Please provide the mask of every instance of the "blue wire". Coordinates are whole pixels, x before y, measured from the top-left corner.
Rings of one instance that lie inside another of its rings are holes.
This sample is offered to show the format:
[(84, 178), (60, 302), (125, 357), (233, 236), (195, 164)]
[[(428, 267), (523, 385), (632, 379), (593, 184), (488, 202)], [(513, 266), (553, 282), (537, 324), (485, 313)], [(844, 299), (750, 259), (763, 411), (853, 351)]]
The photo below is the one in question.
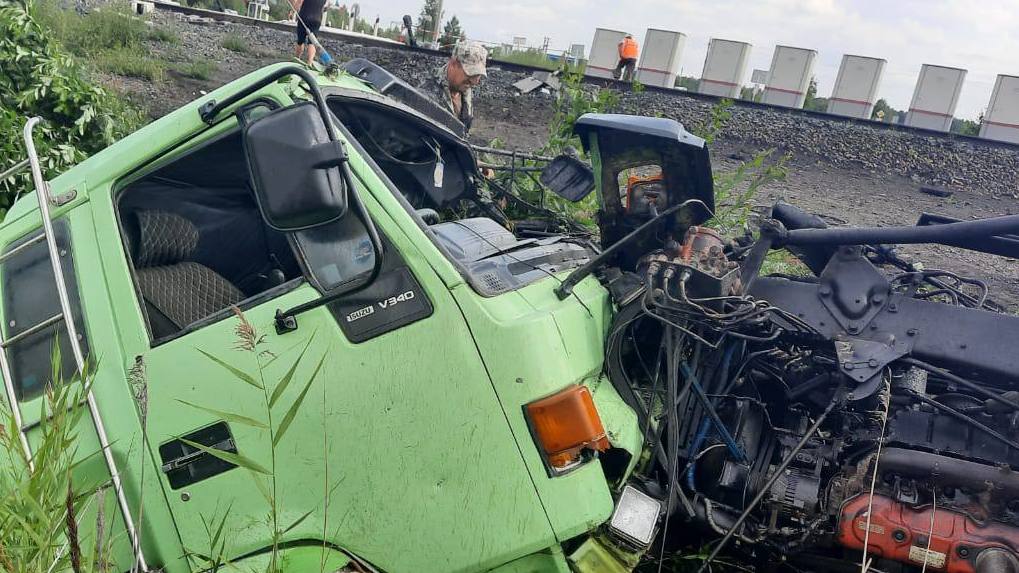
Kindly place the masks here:
[(714, 424), (719, 434), (732, 454), (739, 461), (743, 463), (747, 463), (747, 458), (738, 445), (735, 440), (726, 427), (725, 427), (696, 377), (686, 362), (682, 362), (680, 366), (683, 375), (689, 379), (696, 394), (701, 401), (703, 406), (707, 410), (710, 419)]

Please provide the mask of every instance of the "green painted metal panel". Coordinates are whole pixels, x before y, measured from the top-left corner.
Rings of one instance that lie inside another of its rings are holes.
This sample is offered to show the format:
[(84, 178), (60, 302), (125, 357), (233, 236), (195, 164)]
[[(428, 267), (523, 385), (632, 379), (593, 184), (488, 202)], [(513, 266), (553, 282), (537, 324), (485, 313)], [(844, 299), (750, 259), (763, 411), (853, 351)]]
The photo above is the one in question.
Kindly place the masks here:
[[(279, 380), (295, 355), (294, 347), (316, 333), (306, 358), (280, 404), (292, 403), (313, 368), (311, 357), (325, 356), (326, 364), (276, 453), (282, 524), (290, 524), (311, 509), (314, 514), (286, 535), (293, 540), (321, 537), (324, 528), (331, 540), (389, 571), (455, 571), (480, 569), (555, 543), (550, 528), (469, 332), (445, 286), (387, 218), (381, 215), (376, 222), (393, 240), (431, 298), (435, 311), (429, 318), (358, 345), (346, 342), (329, 312), (322, 308), (299, 317), (300, 330), (278, 338), (271, 330), (275, 311), (318, 296), (308, 284), (246, 312), (248, 319), (266, 336), (268, 352), (281, 356), (266, 371), (266, 381)], [(255, 356), (234, 351), (236, 319), (228, 318), (144, 353), (153, 412), (148, 435), (152, 446), (216, 421), (216, 417), (186, 405), (184, 401), (253, 418), (261, 418), (265, 397), (198, 353), (198, 349), (213, 353), (246, 372), (256, 373)], [(267, 541), (266, 505), (249, 472), (239, 468), (167, 494), (187, 550), (204, 551), (205, 532), (193, 525), (229, 510), (226, 527), (232, 540), (231, 554), (243, 554), (264, 547)], [(230, 424), (240, 453), (267, 467), (272, 464), (268, 436), (262, 429)], [(335, 486), (326, 510), (325, 491)], [(126, 328), (140, 330), (138, 321)]]
[[(263, 372), (270, 387), (281, 378), (303, 342), (314, 336), (305, 359), (279, 403), (289, 405), (301, 391), (319, 357), (326, 357), (319, 377), (308, 387), (307, 400), (274, 454), (283, 527), (312, 512), (284, 537), (293, 542), (326, 538), (389, 571), (479, 571), (503, 564), (499, 571), (566, 571), (557, 543), (595, 528), (610, 516), (613, 500), (598, 461), (556, 478), (549, 478), (523, 418), (522, 405), (576, 382), (588, 384), (613, 444), (637, 454), (641, 444), (634, 415), (600, 376), (604, 334), (612, 314), (606, 291), (592, 278), (579, 284), (574, 297), (560, 302), (551, 291), (559, 283), (551, 278), (489, 300), (475, 294), (362, 158), (349, 159), (372, 217), (402, 255), (435, 306), (433, 316), (361, 344), (348, 343), (325, 308), (299, 316), (300, 330), (278, 337), (272, 327), (275, 311), (318, 297), (307, 284), (247, 311), (247, 317), (266, 337), (265, 349), (278, 358)], [(189, 571), (181, 556), (187, 551), (208, 551), (203, 521), (228, 513), (226, 529), (233, 557), (261, 551), (270, 543), (267, 506), (249, 470), (235, 469), (176, 491), (171, 489), (159, 469), (158, 445), (218, 419), (181, 401), (255, 418), (264, 418), (264, 394), (232, 377), (198, 350), (209, 352), (254, 375), (257, 357), (234, 350), (236, 319), (229, 317), (159, 347), (151, 348), (121, 241), (113, 205), (115, 183), (172, 150), (177, 154), (228, 127), (206, 128), (197, 115), (200, 104), (225, 97), (277, 68), (273, 65), (185, 106), (84, 162), (52, 183), (55, 194), (76, 188), (77, 200), (56, 210), (58, 216), (73, 210), (74, 255), (83, 269), (80, 283), (91, 346), (102, 362), (96, 389), (131, 500), (144, 497), (143, 543), (150, 562), (174, 573)], [(148, 451), (143, 444), (139, 417), (126, 378), (138, 355), (144, 358), (148, 383)], [(39, 225), (33, 195), (20, 199), (0, 228), (0, 243), (9, 242)], [(268, 436), (263, 429), (230, 423), (240, 452), (264, 465), (273, 465)], [(326, 83), (367, 90), (354, 78), (341, 76)], [(264, 91), (283, 99), (288, 86), (275, 83)], [(90, 463), (82, 469), (94, 477), (105, 470)], [(296, 565), (311, 554), (287, 552)], [(283, 412), (273, 411), (277, 425)]]
[[(590, 530), (607, 520), (613, 508), (613, 501), (599, 462), (595, 461), (562, 476), (549, 477), (539, 451), (532, 438), (523, 412), (525, 404), (561, 390), (571, 384), (596, 380), (602, 369), (604, 333), (611, 313), (607, 292), (593, 279), (582, 281), (575, 290), (576, 296), (560, 301), (553, 291), (559, 282), (550, 277), (517, 291), (490, 298), (480, 297), (464, 284), (453, 291), (479, 347), (558, 539), (563, 541)], [(607, 430), (613, 433), (613, 445), (632, 449), (636, 416), (630, 409), (612, 408), (600, 413)], [(604, 395), (600, 402), (611, 403), (614, 392), (610, 385), (599, 385), (598, 392)]]
[(513, 561), (504, 565), (492, 569), (490, 573), (570, 573), (570, 568), (560, 547), (557, 546)]

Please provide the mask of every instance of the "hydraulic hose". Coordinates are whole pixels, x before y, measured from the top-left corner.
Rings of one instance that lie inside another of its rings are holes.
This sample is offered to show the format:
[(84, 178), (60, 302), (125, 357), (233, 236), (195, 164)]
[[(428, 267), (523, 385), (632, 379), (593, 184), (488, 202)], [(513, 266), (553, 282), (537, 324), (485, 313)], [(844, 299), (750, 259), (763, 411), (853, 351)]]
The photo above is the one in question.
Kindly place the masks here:
[(707, 207), (702, 200), (690, 199), (666, 209), (634, 230), (594, 257), (586, 264), (574, 270), (557, 288), (555, 292), (559, 299), (563, 300), (570, 296), (574, 287), (581, 281), (633, 240), (639, 237), (653, 227), (660, 221), (693, 203), (699, 204), (707, 211)]
[(959, 385), (967, 388), (989, 399), (1008, 407), (1009, 409), (1019, 411), (1019, 404), (1012, 401), (997, 393), (988, 390), (975, 383), (954, 374), (948, 371), (922, 361), (909, 357), (903, 357), (901, 361), (946, 379)]

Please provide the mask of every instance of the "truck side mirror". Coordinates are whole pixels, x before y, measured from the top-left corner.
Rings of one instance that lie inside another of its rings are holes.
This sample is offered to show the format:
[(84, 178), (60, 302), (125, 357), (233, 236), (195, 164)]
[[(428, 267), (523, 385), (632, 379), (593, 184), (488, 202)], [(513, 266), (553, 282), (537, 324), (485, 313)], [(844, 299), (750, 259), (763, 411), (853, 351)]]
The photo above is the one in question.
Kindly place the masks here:
[(593, 170), (579, 159), (569, 155), (560, 155), (552, 160), (542, 171), (540, 177), (540, 182), (559, 196), (571, 202), (576, 202), (585, 198), (595, 188), (595, 182)]
[(323, 117), (315, 103), (305, 102), (271, 112), (248, 123), (243, 129), (243, 144), (252, 183), (259, 208), (267, 224), (275, 230), (290, 232), (312, 228), (338, 220), (346, 213), (348, 205), (346, 182), (341, 167), (347, 159), (342, 143), (330, 139)]

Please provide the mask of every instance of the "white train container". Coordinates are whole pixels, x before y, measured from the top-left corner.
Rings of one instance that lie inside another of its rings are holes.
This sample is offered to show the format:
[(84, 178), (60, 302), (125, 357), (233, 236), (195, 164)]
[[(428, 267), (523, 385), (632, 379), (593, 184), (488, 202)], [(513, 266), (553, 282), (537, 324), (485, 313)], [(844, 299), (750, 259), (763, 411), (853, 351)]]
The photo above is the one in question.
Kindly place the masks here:
[(584, 74), (591, 77), (612, 79), (614, 70), (619, 62), (618, 44), (626, 36), (625, 32), (601, 28), (597, 28), (592, 43), (589, 57)]
[(995, 84), (990, 101), (983, 117), (979, 135), (984, 138), (1014, 143), (1019, 143), (1019, 77), (1007, 75), (998, 75)]
[(946, 132), (950, 131), (956, 108), (967, 71), (963, 69), (935, 65), (923, 64), (906, 119), (906, 125)]
[(640, 55), (636, 77), (641, 84), (671, 88), (675, 86), (676, 79), (679, 72), (681, 57), (685, 46), (686, 36), (679, 32), (649, 28), (646, 33), (643, 48)]
[(749, 43), (712, 38), (709, 43), (702, 74), (698, 86), (698, 92), (706, 94), (729, 98), (739, 98), (744, 76), (752, 47)]
[(813, 50), (786, 46), (776, 46), (764, 91), (762, 99), (762, 103), (794, 108), (802, 108), (812, 75), (817, 52)]
[(853, 55), (848, 55), (843, 56), (831, 97), (829, 98), (827, 112), (836, 115), (863, 119), (870, 119), (877, 99), (877, 94), (887, 61), (883, 59)]

